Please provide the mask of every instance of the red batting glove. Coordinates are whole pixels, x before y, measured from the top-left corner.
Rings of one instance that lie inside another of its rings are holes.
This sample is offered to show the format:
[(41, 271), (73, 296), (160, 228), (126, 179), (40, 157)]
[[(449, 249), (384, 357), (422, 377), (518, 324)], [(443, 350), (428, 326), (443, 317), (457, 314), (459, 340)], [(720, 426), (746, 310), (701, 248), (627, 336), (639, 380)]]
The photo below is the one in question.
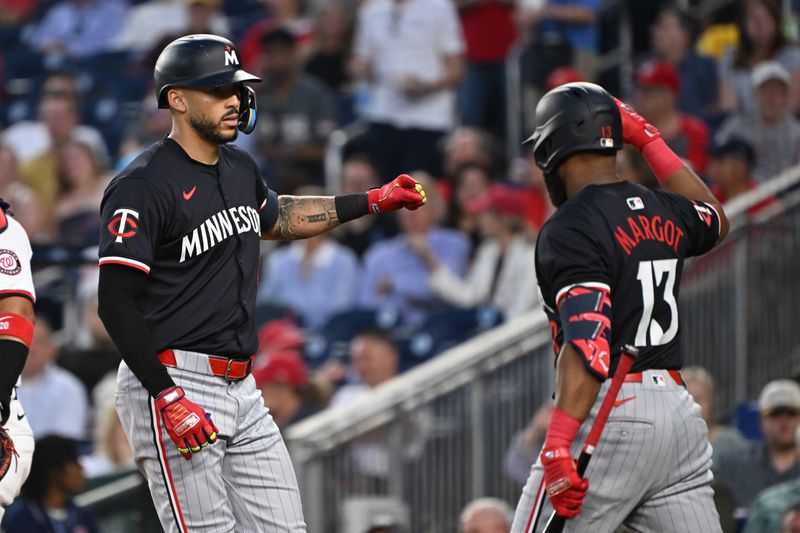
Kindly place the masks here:
[(624, 142), (630, 144), (641, 151), (644, 146), (660, 138), (662, 138), (658, 129), (648, 122), (629, 105), (614, 97), (620, 112), (622, 120), (623, 138)]
[(426, 194), (421, 184), (407, 174), (401, 174), (392, 181), (379, 188), (370, 189), (367, 193), (368, 203), (370, 211), (375, 214), (386, 212), (395, 211), (404, 208), (411, 210), (415, 210), (427, 202)]
[(209, 444), (216, 442), (218, 429), (211, 420), (210, 416), (205, 413), (203, 409), (187, 399), (182, 388), (174, 386), (161, 392), (155, 399), (155, 406), (162, 415), (167, 432), (184, 458), (190, 461), (192, 453), (198, 453)]
[(544, 448), (541, 455), (541, 459), (544, 469), (544, 481), (546, 489), (556, 514), (564, 518), (573, 518), (581, 513), (581, 505), (589, 485), (588, 480), (579, 477), (576, 468), (576, 463), (571, 457), (569, 447), (556, 447), (554, 448)]

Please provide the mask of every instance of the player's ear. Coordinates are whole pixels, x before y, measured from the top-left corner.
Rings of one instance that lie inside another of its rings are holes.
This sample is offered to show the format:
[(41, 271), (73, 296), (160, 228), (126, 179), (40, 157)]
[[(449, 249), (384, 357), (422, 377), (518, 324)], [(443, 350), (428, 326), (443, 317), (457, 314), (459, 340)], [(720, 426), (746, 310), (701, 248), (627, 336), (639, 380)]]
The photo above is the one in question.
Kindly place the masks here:
[(167, 95), (167, 100), (170, 108), (172, 108), (179, 112), (185, 112), (187, 109), (186, 97), (185, 93), (181, 90), (176, 88), (169, 88)]

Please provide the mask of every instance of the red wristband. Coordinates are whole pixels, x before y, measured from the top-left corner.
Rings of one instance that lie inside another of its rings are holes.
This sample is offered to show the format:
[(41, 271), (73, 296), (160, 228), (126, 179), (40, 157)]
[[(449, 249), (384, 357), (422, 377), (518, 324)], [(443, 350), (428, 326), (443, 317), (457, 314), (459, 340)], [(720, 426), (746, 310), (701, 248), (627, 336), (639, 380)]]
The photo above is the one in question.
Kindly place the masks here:
[(0, 335), (5, 336), (10, 336), (18, 339), (22, 341), (26, 347), (30, 348), (33, 338), (34, 330), (34, 326), (31, 321), (20, 315), (12, 313), (0, 314)]
[(580, 429), (582, 422), (566, 413), (558, 408), (554, 408), (551, 417), (544, 444), (544, 448), (569, 447)]
[(658, 138), (642, 147), (641, 153), (658, 180), (660, 182), (684, 166), (683, 160), (673, 152), (662, 138)]

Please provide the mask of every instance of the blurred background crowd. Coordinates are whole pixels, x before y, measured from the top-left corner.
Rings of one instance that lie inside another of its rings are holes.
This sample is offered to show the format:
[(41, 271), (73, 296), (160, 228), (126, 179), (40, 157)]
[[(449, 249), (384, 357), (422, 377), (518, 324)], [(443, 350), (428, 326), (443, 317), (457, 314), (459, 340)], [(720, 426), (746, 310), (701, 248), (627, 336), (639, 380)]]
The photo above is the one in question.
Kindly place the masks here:
[[(537, 232), (552, 211), (541, 174), (520, 142), (532, 131), (535, 103), (546, 90), (571, 81), (597, 81), (636, 107), (725, 203), (765, 184), (800, 161), (800, 55), (797, 2), (773, 0), (612, 2), (589, 0), (0, 0), (0, 191), (33, 241), (38, 315), (36, 334), (19, 393), (39, 442), (34, 463), (50, 471), (33, 473), (16, 511), (7, 513), (5, 531), (41, 531), (38, 518), (96, 529), (92, 516), (69, 502), (86, 484), (132, 469), (131, 456), (111, 401), (119, 356), (97, 317), (96, 249), (101, 225), (99, 207), (104, 187), (118, 170), (171, 130), (170, 112), (158, 109), (151, 80), (156, 56), (170, 40), (188, 33), (216, 33), (237, 42), (244, 68), (264, 78), (258, 86), (258, 122), (254, 133), (235, 142), (255, 158), (268, 185), (281, 194), (332, 194), (361, 192), (406, 172), (425, 184), (430, 205), (421, 210), (354, 220), (330, 234), (282, 246), (264, 245), (258, 311), (260, 350), (253, 373), (278, 424), (284, 428), (330, 405), (342, 405), (466, 339), (539, 307), (533, 259)], [(800, 530), (800, 467), (795, 433), (800, 422), (800, 389), (790, 379), (768, 385), (757, 402), (755, 429), (719, 425), (733, 414), (713, 412), (713, 377), (700, 367), (685, 374), (712, 430), (720, 510), (728, 532), (741, 528), (751, 508), (750, 533)], [(514, 439), (505, 461), (508, 478), (523, 483), (543, 436), (549, 408), (544, 407)], [(463, 510), (461, 529), (473, 533), (508, 530), (468, 525), (508, 516), (507, 502), (483, 498)], [(658, 186), (638, 152), (625, 148), (618, 157), (620, 176), (650, 187)], [(362, 443), (356, 463), (377, 484), (385, 477), (385, 451)], [(751, 206), (751, 215), (775, 209), (782, 202), (778, 194)], [(368, 531), (400, 531), (401, 524), (378, 517)], [(759, 496), (762, 490), (782, 482), (780, 496)], [(413, 420), (422, 443), (426, 413)], [(412, 441), (405, 453), (418, 454)]]

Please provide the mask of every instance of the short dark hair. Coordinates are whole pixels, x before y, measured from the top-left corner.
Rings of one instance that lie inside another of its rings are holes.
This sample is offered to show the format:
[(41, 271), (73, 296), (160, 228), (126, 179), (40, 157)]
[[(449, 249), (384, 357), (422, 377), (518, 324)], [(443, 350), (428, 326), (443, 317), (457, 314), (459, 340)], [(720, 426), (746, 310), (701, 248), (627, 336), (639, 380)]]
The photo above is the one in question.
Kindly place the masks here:
[(21, 490), (23, 496), (34, 501), (41, 501), (52, 482), (53, 475), (61, 471), (66, 465), (78, 463), (77, 443), (72, 439), (55, 435), (49, 435), (36, 439), (30, 473)]
[(667, 14), (674, 15), (677, 19), (681, 28), (690, 36), (690, 40), (692, 43), (696, 40), (700, 33), (701, 27), (700, 21), (693, 15), (683, 8), (676, 4), (666, 4), (659, 10), (659, 17)]
[(356, 336), (356, 338), (363, 337), (367, 337), (378, 340), (397, 349), (397, 343), (391, 332), (387, 329), (376, 326), (370, 326), (361, 330)]
[(295, 38), (288, 30), (282, 27), (277, 27), (267, 31), (261, 38), (261, 43), (264, 47), (276, 45), (294, 49), (296, 43)]

